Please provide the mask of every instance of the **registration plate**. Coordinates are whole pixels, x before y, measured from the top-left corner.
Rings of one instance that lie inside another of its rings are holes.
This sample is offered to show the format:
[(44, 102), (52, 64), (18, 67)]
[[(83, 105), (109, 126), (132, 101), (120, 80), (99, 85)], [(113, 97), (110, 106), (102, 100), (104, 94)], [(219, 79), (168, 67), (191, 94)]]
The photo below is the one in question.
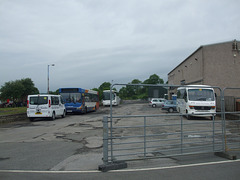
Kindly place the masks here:
[(72, 110), (67, 110), (67, 112), (72, 112)]
[(37, 112), (35, 113), (36, 115), (43, 114), (41, 112)]

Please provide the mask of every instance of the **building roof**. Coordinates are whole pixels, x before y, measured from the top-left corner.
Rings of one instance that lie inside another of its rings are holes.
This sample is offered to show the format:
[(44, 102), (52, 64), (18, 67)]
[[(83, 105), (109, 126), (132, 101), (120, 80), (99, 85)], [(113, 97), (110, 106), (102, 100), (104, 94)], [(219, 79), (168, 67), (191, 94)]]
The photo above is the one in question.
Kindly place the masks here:
[[(198, 51), (204, 47), (217, 45), (222, 44), (229, 43), (233, 43), (235, 40), (231, 41), (227, 41), (227, 42), (216, 43), (212, 44), (202, 45), (191, 54), (184, 60), (172, 70), (167, 74), (169, 75), (176, 69), (180, 66), (185, 62)], [(240, 43), (240, 41), (235, 41), (238, 43)]]

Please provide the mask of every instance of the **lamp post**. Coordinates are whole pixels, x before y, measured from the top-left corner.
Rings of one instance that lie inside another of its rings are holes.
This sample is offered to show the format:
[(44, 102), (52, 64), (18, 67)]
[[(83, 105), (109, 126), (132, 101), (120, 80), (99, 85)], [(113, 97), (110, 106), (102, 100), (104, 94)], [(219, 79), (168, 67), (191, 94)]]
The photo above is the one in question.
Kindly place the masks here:
[(49, 67), (51, 66), (55, 66), (55, 64), (51, 64), (49, 65), (48, 66), (48, 87), (47, 92), (49, 95)]

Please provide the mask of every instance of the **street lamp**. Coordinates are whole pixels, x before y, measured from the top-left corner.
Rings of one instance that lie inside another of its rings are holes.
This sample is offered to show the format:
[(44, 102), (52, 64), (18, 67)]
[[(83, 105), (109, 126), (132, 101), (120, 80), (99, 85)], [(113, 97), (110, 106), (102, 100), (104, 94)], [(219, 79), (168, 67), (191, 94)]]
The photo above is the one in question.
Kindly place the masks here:
[(47, 92), (49, 95), (49, 66), (55, 66), (55, 64), (52, 64), (48, 65), (48, 87)]

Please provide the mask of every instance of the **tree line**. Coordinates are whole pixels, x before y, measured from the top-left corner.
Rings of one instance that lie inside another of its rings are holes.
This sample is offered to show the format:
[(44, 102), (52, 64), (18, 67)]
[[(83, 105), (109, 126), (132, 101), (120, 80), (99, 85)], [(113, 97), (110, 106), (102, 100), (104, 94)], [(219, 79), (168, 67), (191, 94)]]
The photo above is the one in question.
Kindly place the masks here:
[[(6, 82), (0, 89), (0, 100), (4, 101), (5, 103), (8, 99), (12, 101), (13, 101), (14, 104), (24, 103), (26, 100), (28, 95), (33, 94), (39, 94), (39, 91), (35, 86), (33, 82), (30, 78), (27, 78), (23, 79)], [(128, 85), (130, 86), (122, 87), (119, 91), (119, 95), (121, 99), (147, 99), (148, 97), (148, 88), (150, 87), (140, 86), (132, 86)], [(143, 81), (143, 82), (138, 79), (135, 79), (128, 83), (129, 84), (164, 84), (164, 81), (158, 75), (154, 74), (147, 79)], [(104, 82), (97, 88), (93, 88), (93, 90), (95, 90), (99, 92), (99, 99), (102, 100), (103, 96), (103, 91), (106, 90), (110, 90), (111, 84), (110, 82)], [(56, 92), (50, 92), (50, 94), (59, 94), (59, 90), (54, 91)], [(116, 88), (113, 89), (116, 90)]]
[[(148, 97), (149, 87), (143, 86), (131, 86), (126, 85), (126, 87), (122, 87), (119, 91), (119, 96), (121, 99), (128, 100), (133, 99), (131, 100), (138, 99), (147, 99)], [(129, 84), (164, 84), (164, 80), (160, 78), (157, 74), (153, 74), (147, 79), (143, 81), (143, 82), (138, 79), (135, 79), (128, 83)], [(92, 89), (95, 90), (99, 92), (99, 99), (102, 100), (103, 91), (106, 90), (110, 90), (111, 83), (109, 82), (104, 82), (98, 87), (100, 88), (96, 88)], [(114, 89), (116, 90), (115, 86)]]
[(28, 95), (31, 94), (38, 94), (39, 92), (39, 91), (35, 86), (33, 82), (30, 78), (26, 78), (24, 79), (18, 80), (6, 82), (0, 89), (1, 94), (0, 95), (0, 99), (4, 102), (8, 101), (9, 100), (13, 102), (13, 105), (18, 106), (20, 106), (21, 103), (25, 103), (26, 100)]
[[(149, 95), (149, 86), (132, 86), (132, 85), (130, 86), (122, 87), (119, 91), (119, 95), (121, 99), (147, 99)], [(149, 77), (149, 78), (144, 81), (143, 82), (137, 79), (132, 80), (129, 84), (164, 84), (164, 80), (159, 77), (158, 75), (154, 74)]]

